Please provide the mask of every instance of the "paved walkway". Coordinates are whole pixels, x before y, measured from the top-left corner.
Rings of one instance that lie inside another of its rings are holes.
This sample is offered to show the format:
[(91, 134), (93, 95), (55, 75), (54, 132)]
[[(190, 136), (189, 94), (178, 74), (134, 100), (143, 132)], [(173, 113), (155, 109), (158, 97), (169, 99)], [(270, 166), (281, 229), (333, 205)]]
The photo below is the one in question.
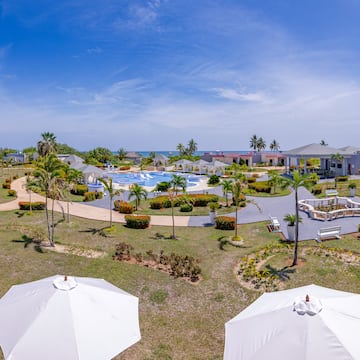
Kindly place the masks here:
[[(255, 205), (250, 203), (238, 212), (238, 224), (243, 224), (264, 221), (269, 221), (269, 215), (277, 217), (281, 225), (281, 229), (285, 235), (287, 226), (283, 218), (286, 213), (295, 213), (295, 203), (294, 194), (287, 195), (289, 196), (267, 198), (259, 197), (246, 197), (257, 203), (261, 210), (260, 212)], [(342, 218), (327, 222), (310, 219), (306, 213), (300, 212), (303, 220), (299, 227), (299, 240), (314, 239), (318, 229), (337, 225), (341, 226), (341, 234), (356, 232), (360, 222), (360, 218), (354, 217)], [(69, 211), (71, 215), (96, 220), (109, 221), (109, 197), (104, 197), (103, 199), (88, 203), (69, 203)], [(25, 189), (25, 178), (21, 178), (12, 182), (11, 188), (17, 191), (18, 196), (16, 200), (2, 204), (0, 204), (0, 211), (17, 210), (19, 201), (29, 201), (29, 195)], [(209, 216), (175, 216), (175, 226), (189, 226), (194, 227), (209, 226)], [(163, 216), (151, 215), (151, 225), (168, 226), (172, 226), (172, 220), (170, 216)], [(188, 191), (194, 193), (213, 193), (218, 195), (222, 195), (222, 189), (220, 187), (203, 190)], [(299, 199), (307, 199), (314, 198), (312, 194), (304, 188), (299, 188)], [(125, 223), (124, 214), (113, 211), (112, 216), (114, 222)], [(57, 201), (55, 208), (56, 211), (67, 211), (67, 202)], [(32, 193), (31, 197), (32, 201), (44, 201), (43, 197), (37, 194)], [(127, 192), (123, 195), (127, 200)], [(355, 198), (355, 201), (360, 201), (360, 198)], [(235, 216), (235, 213), (231, 213), (230, 216)]]

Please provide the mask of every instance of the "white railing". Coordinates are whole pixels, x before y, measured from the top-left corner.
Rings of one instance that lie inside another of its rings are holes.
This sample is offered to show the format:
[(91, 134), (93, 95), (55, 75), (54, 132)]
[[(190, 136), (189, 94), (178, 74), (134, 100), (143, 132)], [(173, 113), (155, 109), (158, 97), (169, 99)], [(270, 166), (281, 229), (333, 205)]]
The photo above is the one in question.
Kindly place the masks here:
[[(355, 216), (360, 216), (360, 203), (345, 197), (340, 197), (336, 196), (334, 197), (319, 199), (308, 199), (300, 200), (298, 203), (299, 210), (306, 212), (312, 219), (320, 220), (325, 221), (329, 221), (333, 220), (337, 218)], [(341, 208), (329, 211), (322, 211), (316, 209), (328, 206), (332, 206), (339, 207)]]

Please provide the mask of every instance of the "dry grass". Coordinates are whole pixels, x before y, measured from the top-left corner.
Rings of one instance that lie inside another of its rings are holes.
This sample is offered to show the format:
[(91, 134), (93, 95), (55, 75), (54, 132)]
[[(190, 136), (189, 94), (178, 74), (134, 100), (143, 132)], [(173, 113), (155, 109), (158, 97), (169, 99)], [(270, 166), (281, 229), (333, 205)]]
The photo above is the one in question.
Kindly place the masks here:
[[(0, 213), (0, 265), (2, 272), (0, 279), (0, 297), (6, 292), (11, 285), (39, 279), (56, 274), (65, 274), (79, 276), (101, 277), (140, 298), (140, 325), (143, 339), (115, 359), (147, 360), (160, 359), (222, 359), (224, 340), (224, 324), (255, 299), (259, 294), (240, 285), (235, 276), (236, 265), (243, 256), (257, 251), (270, 242), (279, 240), (279, 234), (269, 233), (264, 223), (239, 226), (239, 232), (245, 241), (244, 246), (237, 248), (226, 243), (221, 251), (219, 239), (231, 233), (211, 228), (176, 228), (177, 240), (170, 240), (171, 228), (163, 227), (154, 227), (144, 230), (129, 229), (117, 223), (111, 232), (106, 229), (107, 223), (91, 221), (73, 217), (71, 223), (59, 222), (56, 228), (56, 240), (58, 244), (83, 251), (91, 250), (105, 252), (105, 257), (95, 258), (51, 251), (31, 242), (27, 236), (31, 227), (37, 226), (45, 230), (44, 213), (30, 215), (13, 212)], [(115, 244), (121, 241), (133, 244), (135, 251), (144, 252), (149, 250), (191, 255), (201, 260), (202, 276), (201, 282), (195, 285), (179, 279), (173, 279), (164, 273), (137, 265), (112, 261)], [(302, 267), (297, 268), (284, 287), (292, 287), (312, 283), (327, 286), (333, 286), (343, 290), (360, 291), (359, 279), (360, 273), (357, 267), (345, 265), (335, 259), (320, 260), (315, 256), (309, 256)], [(280, 255), (269, 259), (273, 267), (283, 267), (287, 260)], [(343, 242), (354, 251), (359, 247), (358, 240), (348, 237)], [(325, 243), (330, 246), (341, 244), (341, 241)], [(165, 235), (160, 239), (158, 234)], [(59, 214), (57, 220), (62, 220)]]

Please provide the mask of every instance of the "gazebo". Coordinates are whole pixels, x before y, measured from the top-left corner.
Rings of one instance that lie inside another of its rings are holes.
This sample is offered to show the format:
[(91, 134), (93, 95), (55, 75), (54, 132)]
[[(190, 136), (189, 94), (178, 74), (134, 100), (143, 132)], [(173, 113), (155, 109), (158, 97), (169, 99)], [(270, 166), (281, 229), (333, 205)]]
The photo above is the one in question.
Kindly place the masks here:
[(317, 174), (323, 177), (330, 177), (342, 175), (343, 176), (349, 174), (349, 161), (352, 156), (349, 152), (340, 149), (334, 148), (324, 145), (313, 143), (281, 153), (285, 158), (285, 172), (290, 173), (290, 168), (300, 169), (301, 160), (303, 160), (303, 172), (308, 174), (307, 164), (307, 160), (311, 158), (316, 158), (320, 159), (320, 168)]

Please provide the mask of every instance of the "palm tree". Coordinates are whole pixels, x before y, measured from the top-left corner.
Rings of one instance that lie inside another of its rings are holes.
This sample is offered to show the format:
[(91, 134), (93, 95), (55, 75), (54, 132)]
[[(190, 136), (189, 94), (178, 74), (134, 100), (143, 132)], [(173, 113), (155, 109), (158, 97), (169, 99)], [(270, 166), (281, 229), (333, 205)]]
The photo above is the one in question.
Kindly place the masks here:
[(279, 143), (274, 139), (269, 146), (270, 150), (273, 151), (277, 152), (279, 151), (280, 147)]
[(298, 246), (299, 232), (299, 228), (298, 230), (300, 219), (299, 215), (298, 202), (298, 189), (303, 186), (307, 187), (309, 185), (309, 181), (310, 175), (308, 174), (302, 174), (301, 176), (298, 170), (293, 170), (293, 179), (287, 178), (282, 178), (282, 187), (290, 187), (293, 189), (295, 196), (295, 232), (294, 247), (294, 251), (293, 262), (291, 266), (296, 266), (298, 258)]
[(242, 192), (243, 189), (245, 185), (245, 177), (241, 178), (239, 176), (239, 178), (235, 180), (232, 184), (232, 192), (235, 205), (235, 235), (234, 239), (238, 239), (238, 229), (237, 225), (238, 219), (238, 209)]
[(281, 185), (282, 179), (282, 178), (278, 171), (274, 170), (272, 170), (268, 171), (268, 173), (269, 178), (268, 181), (269, 185), (273, 187), (273, 193), (276, 194), (277, 186), (277, 185)]
[(147, 192), (143, 187), (136, 183), (135, 183), (129, 187), (129, 199), (135, 197), (135, 210), (137, 210), (140, 203), (141, 199), (147, 199)]
[(226, 207), (228, 207), (229, 206), (228, 201), (228, 193), (231, 192), (232, 192), (232, 181), (230, 180), (223, 180), (221, 184), (222, 185), (223, 195), (225, 196), (226, 200)]
[(180, 175), (173, 174), (171, 182), (173, 191), (174, 191), (176, 196), (178, 193), (179, 188), (181, 188), (184, 193), (186, 190), (186, 178)]
[(191, 156), (196, 152), (198, 148), (197, 149), (197, 144), (194, 139), (190, 139), (190, 141), (188, 143), (187, 151), (187, 155)]
[(320, 145), (325, 146), (329, 145), (324, 141), (326, 140), (321, 140), (320, 143)]
[(111, 177), (107, 180), (102, 178), (97, 179), (103, 184), (106, 191), (108, 192), (109, 196), (109, 201), (110, 219), (110, 229), (112, 226), (112, 209), (113, 199), (115, 196), (120, 194), (120, 191), (116, 190), (113, 186), (113, 182)]
[(258, 151), (259, 152), (260, 152), (266, 148), (266, 144), (263, 138), (261, 137), (257, 140), (257, 144), (256, 147)]
[(67, 209), (67, 223), (70, 223), (70, 211), (69, 206), (71, 201), (70, 196), (71, 191), (74, 187), (79, 181), (79, 179), (83, 177), (83, 175), (81, 171), (70, 167), (71, 166), (66, 166), (64, 169), (64, 177), (63, 190), (64, 200), (66, 201)]
[[(48, 235), (50, 246), (54, 246), (54, 231), (55, 227), (54, 218), (54, 202), (61, 197), (60, 187), (61, 177), (63, 177), (63, 172), (64, 164), (57, 158), (55, 154), (50, 154), (42, 157), (38, 160), (36, 169), (33, 172), (33, 180), (29, 182), (28, 187), (45, 193), (45, 210), (48, 233)], [(48, 199), (52, 199), (51, 214), (51, 220), (50, 222), (48, 207)]]
[[(344, 158), (341, 154), (337, 153), (332, 155), (331, 156), (331, 160), (335, 162), (336, 169), (335, 171), (335, 175), (336, 177), (337, 173), (338, 164), (342, 163), (342, 162)], [(336, 180), (335, 182), (335, 187), (336, 185)]]
[(171, 208), (172, 224), (172, 239), (176, 239), (175, 230), (175, 226), (174, 209), (174, 203), (175, 195), (173, 190), (169, 188), (167, 191), (168, 191), (169, 199), (171, 204)]
[(254, 134), (250, 139), (250, 149), (253, 149), (255, 152), (257, 148), (258, 138), (257, 140), (257, 135)]
[(184, 156), (186, 154), (186, 150), (183, 144), (181, 143), (179, 143), (176, 148), (178, 150), (179, 154), (180, 157)]
[(127, 152), (124, 148), (120, 148), (118, 152), (118, 156), (120, 160), (120, 161), (126, 158)]
[(37, 144), (37, 150), (40, 156), (44, 156), (49, 154), (56, 153), (57, 149), (56, 137), (53, 133), (49, 132), (45, 132), (41, 134), (42, 138)]

